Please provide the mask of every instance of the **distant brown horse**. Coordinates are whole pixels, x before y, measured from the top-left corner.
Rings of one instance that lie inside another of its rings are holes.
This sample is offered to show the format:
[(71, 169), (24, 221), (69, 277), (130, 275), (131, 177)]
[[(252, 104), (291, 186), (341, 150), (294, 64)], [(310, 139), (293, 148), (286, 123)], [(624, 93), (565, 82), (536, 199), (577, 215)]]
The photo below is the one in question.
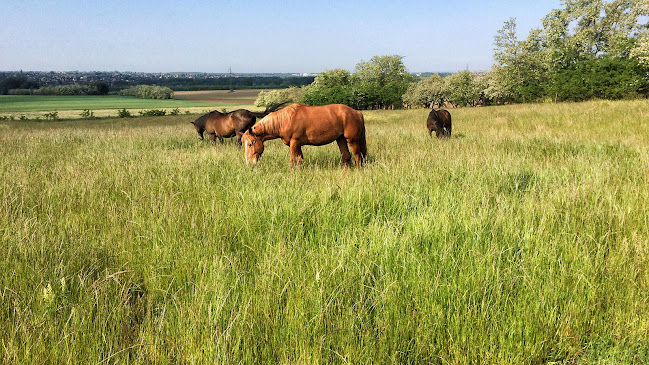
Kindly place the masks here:
[(241, 134), (255, 123), (256, 118), (262, 118), (281, 107), (284, 104), (273, 104), (268, 106), (264, 112), (252, 112), (245, 109), (240, 109), (227, 113), (222, 113), (216, 110), (201, 116), (192, 122), (199, 136), (199, 140), (203, 140), (203, 132), (207, 132), (210, 140), (212, 144), (216, 144), (216, 138), (223, 144), (223, 138), (228, 138), (236, 136), (239, 144), (241, 144)]
[(247, 164), (256, 164), (260, 158), (264, 150), (263, 142), (272, 139), (281, 138), (286, 145), (290, 147), (290, 165), (303, 163), (302, 145), (308, 145), (320, 146), (336, 141), (340, 150), (344, 166), (349, 166), (351, 159), (348, 143), (351, 149), (359, 169), (367, 159), (367, 152), (364, 121), (363, 114), (343, 104), (335, 104), (315, 107), (299, 104), (292, 104), (263, 118), (248, 131), (242, 135), (242, 140), (245, 150), (245, 156)]
[(432, 109), (429, 114), (427, 120), (426, 124), (429, 131), (429, 136), (432, 136), (432, 132), (435, 131), (437, 138), (450, 137), (452, 129), (451, 117), (450, 113), (446, 110), (442, 109), (438, 110)]

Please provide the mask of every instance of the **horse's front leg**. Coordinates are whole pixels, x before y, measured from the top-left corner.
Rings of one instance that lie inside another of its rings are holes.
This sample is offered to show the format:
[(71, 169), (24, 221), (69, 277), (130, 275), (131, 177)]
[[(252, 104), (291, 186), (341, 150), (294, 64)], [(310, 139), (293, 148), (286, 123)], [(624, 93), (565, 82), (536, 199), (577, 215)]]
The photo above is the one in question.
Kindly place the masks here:
[(290, 166), (293, 167), (296, 163), (298, 164), (302, 164), (303, 162), (303, 156), (301, 148), (301, 144), (296, 140), (291, 140), (290, 145), (290, 155), (291, 153), (290, 162)]
[(212, 145), (215, 145), (216, 143), (217, 136), (216, 133), (208, 133), (209, 138)]

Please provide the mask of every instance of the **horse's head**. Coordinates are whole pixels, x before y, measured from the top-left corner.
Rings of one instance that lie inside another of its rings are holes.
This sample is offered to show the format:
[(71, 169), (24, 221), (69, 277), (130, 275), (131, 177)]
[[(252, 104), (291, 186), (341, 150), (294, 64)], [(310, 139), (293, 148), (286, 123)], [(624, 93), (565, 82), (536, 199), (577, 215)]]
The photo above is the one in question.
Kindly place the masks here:
[(245, 155), (246, 163), (254, 165), (258, 162), (264, 150), (263, 140), (258, 136), (254, 134), (254, 125), (250, 131), (246, 131), (242, 136), (241, 140), (245, 150)]

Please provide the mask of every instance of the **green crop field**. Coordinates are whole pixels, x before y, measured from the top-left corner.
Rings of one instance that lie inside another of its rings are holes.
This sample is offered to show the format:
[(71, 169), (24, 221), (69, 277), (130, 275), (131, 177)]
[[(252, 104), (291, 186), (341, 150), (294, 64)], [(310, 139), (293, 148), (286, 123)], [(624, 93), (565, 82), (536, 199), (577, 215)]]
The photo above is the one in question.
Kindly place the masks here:
[(135, 364), (148, 363), (428, 363), (440, 364), (648, 363), (649, 355), (649, 102), (633, 101), (524, 105), (454, 109), (452, 139), (430, 139), (425, 129), (427, 110), (365, 111), (370, 162), (362, 169), (342, 169), (337, 145), (305, 148), (302, 167), (288, 168), (289, 150), (278, 140), (270, 141), (257, 167), (245, 166), (242, 149), (232, 141), (214, 146), (199, 141), (185, 117), (176, 116), (41, 123), (0, 122), (0, 360), (5, 363)]
[(222, 91), (177, 92), (176, 98), (166, 100), (144, 99), (122, 96), (64, 96), (18, 95), (0, 95), (0, 117), (12, 118), (16, 120), (22, 116), (31, 119), (44, 118), (45, 113), (57, 112), (60, 119), (79, 119), (82, 110), (91, 110), (96, 117), (116, 116), (119, 109), (126, 109), (136, 115), (139, 110), (154, 109), (169, 110), (177, 108), (182, 112), (199, 113), (216, 109), (223, 109), (232, 110), (246, 104), (252, 104), (260, 90), (238, 90), (232, 93)]
[(215, 104), (212, 103), (170, 99), (166, 100), (142, 99), (133, 97), (115, 96), (30, 96), (6, 95), (0, 97), (0, 112), (28, 112), (62, 110), (78, 110), (89, 109), (93, 110), (112, 109), (140, 109), (169, 108), (193, 106), (209, 106)]

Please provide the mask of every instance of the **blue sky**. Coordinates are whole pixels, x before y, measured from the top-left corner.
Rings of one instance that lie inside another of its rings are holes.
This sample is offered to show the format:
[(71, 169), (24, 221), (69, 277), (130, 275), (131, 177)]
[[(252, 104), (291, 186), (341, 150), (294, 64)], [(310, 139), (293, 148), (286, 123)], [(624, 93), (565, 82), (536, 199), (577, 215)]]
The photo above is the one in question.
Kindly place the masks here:
[(561, 0), (521, 0), (407, 1), (291, 1), (170, 1), (166, 0), (150, 1), (73, 0), (65, 1), (0, 0), (0, 70), (79, 71), (202, 72), (227, 72), (230, 66), (233, 72), (319, 72), (340, 67), (352, 71), (357, 63), (377, 55), (402, 55), (407, 68), (412, 72), (453, 72), (468, 69), (473, 71), (487, 70), (492, 66), (493, 38), (505, 21), (512, 17), (516, 18), (519, 38), (526, 37), (530, 29), (540, 27), (542, 18), (553, 9), (562, 7)]

